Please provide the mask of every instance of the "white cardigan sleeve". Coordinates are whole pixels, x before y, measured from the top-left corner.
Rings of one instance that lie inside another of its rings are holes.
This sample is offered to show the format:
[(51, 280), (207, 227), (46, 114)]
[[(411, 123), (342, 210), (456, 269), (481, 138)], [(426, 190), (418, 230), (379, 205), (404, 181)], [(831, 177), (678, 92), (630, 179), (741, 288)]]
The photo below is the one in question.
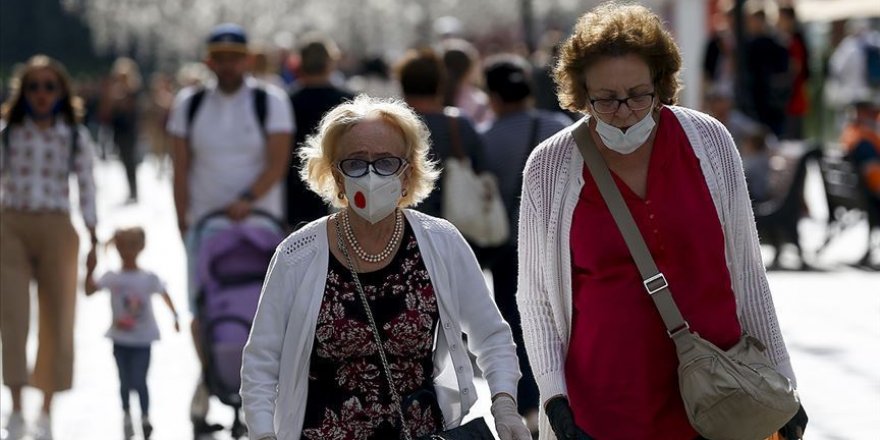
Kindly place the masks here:
[(504, 320), (491, 296), (479, 264), (470, 247), (457, 230), (453, 245), (456, 255), (451, 255), (455, 269), (451, 274), (459, 299), (462, 330), (468, 335), (468, 347), (476, 356), (476, 362), (486, 379), (492, 395), (503, 392), (517, 398), (517, 384), (521, 376), (516, 353), (516, 348), (509, 325)]
[(284, 261), (285, 256), (280, 246), (272, 258), (262, 290), (258, 307), (248, 341), (244, 349), (241, 373), (241, 393), (246, 422), (253, 439), (275, 434), (274, 423), (282, 349), (291, 307), (291, 297), (289, 293), (293, 288), (288, 279), (290, 268)]
[(730, 135), (719, 122), (706, 118), (702, 122), (708, 125), (702, 130), (709, 154), (717, 154), (716, 160), (720, 173), (719, 180), (722, 187), (721, 194), (727, 194), (723, 201), (722, 211), (728, 213), (724, 223), (724, 230), (726, 241), (733, 249), (728, 254), (731, 259), (729, 268), (733, 287), (737, 297), (740, 322), (743, 329), (763, 342), (768, 348), (768, 354), (771, 360), (776, 366), (777, 371), (789, 378), (796, 387), (796, 380), (778, 322), (762, 259), (759, 241), (753, 211), (746, 184), (741, 158)]
[(547, 257), (551, 249), (547, 249), (548, 243), (545, 218), (542, 214), (543, 210), (539, 200), (533, 195), (529, 184), (530, 180), (541, 181), (541, 177), (528, 175), (539, 170), (534, 164), (535, 160), (530, 160), (531, 167), (527, 165), (524, 180), (520, 209), (518, 255), (519, 274), (517, 292), (517, 303), (520, 313), (524, 340), (529, 359), (541, 396), (542, 403), (558, 395), (567, 395), (564, 370), (565, 358), (565, 345), (560, 334), (547, 288), (545, 271), (549, 264)]

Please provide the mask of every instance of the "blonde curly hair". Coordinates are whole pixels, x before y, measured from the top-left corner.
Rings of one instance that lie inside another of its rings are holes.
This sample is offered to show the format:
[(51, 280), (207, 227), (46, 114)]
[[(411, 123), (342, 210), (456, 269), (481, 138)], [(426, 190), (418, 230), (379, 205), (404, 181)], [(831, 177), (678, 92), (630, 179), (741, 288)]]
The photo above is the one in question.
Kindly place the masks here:
[(347, 198), (337, 196), (342, 191), (334, 177), (335, 162), (339, 159), (339, 141), (343, 134), (359, 123), (373, 119), (380, 119), (398, 128), (403, 138), (406, 149), (405, 158), (409, 165), (409, 177), (399, 207), (415, 206), (426, 198), (431, 192), (440, 173), (436, 162), (432, 161), (428, 155), (430, 147), (430, 132), (424, 123), (414, 110), (402, 101), (397, 99), (376, 98), (361, 94), (353, 100), (339, 105), (325, 114), (320, 123), (317, 133), (308, 137), (298, 153), (304, 165), (299, 172), (301, 179), (317, 194), (330, 204), (340, 208), (346, 207), (348, 203)]

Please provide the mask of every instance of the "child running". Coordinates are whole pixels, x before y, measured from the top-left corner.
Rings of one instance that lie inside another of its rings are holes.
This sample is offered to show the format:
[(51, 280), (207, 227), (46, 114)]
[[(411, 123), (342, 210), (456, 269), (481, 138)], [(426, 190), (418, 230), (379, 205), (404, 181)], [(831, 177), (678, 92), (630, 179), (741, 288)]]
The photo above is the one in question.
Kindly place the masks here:
[(149, 397), (146, 380), (151, 354), (151, 343), (159, 338), (159, 330), (152, 311), (151, 295), (159, 293), (173, 314), (175, 331), (179, 332), (177, 313), (162, 281), (153, 273), (140, 269), (137, 264), (137, 257), (145, 246), (145, 232), (140, 226), (116, 230), (112, 240), (122, 260), (122, 270), (107, 272), (96, 281), (94, 277), (95, 261), (91, 257), (87, 263), (87, 274), (85, 284), (86, 295), (91, 295), (99, 289), (107, 289), (111, 292), (112, 324), (106, 335), (114, 341), (113, 350), (119, 373), (120, 389), (124, 414), (124, 438), (130, 438), (134, 435), (129, 403), (130, 392), (135, 389), (139, 396), (141, 411), (141, 424), (144, 438), (149, 439), (153, 429), (149, 419)]

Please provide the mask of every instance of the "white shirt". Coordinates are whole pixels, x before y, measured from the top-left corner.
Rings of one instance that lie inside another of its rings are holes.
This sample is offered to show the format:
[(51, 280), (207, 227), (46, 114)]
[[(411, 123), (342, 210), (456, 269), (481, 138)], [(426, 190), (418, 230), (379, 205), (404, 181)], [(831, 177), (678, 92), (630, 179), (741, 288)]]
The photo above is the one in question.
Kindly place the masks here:
[(160, 294), (166, 291), (164, 284), (155, 274), (141, 270), (123, 271), (108, 271), (96, 283), (99, 288), (109, 290), (111, 295), (112, 323), (106, 334), (110, 338), (117, 344), (129, 346), (148, 346), (154, 341), (160, 338), (159, 330), (154, 316), (151, 299), (154, 294)]
[[(525, 168), (519, 224), (519, 273), (517, 301), (522, 320), (525, 346), (543, 402), (557, 395), (567, 395), (564, 367), (572, 323), (572, 284), (570, 236), (573, 215), (584, 181), (582, 175), (584, 163), (571, 134), (574, 124), (544, 142), (533, 152)], [(730, 135), (720, 122), (704, 114), (680, 107), (670, 107), (681, 124), (698, 159), (723, 229), (726, 260), (736, 301), (737, 313), (742, 329), (763, 342), (768, 347), (767, 354), (777, 370), (796, 384), (789, 358), (779, 327), (761, 256), (757, 233), (740, 157)], [(541, 439), (554, 439), (545, 415), (541, 412)]]
[[(270, 265), (249, 339), (243, 354), (241, 393), (246, 420), (252, 439), (276, 434), (279, 440), (296, 440), (300, 438), (308, 395), (309, 362), (315, 335), (315, 328), (324, 293), (330, 255), (327, 230), (327, 216), (305, 226), (291, 235), (278, 247)], [(438, 300), (440, 318), (433, 355), (435, 387), (447, 428), (457, 426), (477, 399), (468, 349), (473, 352), (493, 395), (502, 392), (515, 396), (520, 373), (514, 344), (509, 326), (503, 320), (491, 296), (473, 252), (460, 234), (449, 222), (416, 211), (404, 210), (406, 217), (412, 228)], [(462, 333), (468, 334), (468, 348), (462, 344)]]
[(84, 222), (89, 228), (96, 225), (95, 185), (93, 175), (94, 151), (90, 135), (84, 127), (79, 127), (77, 151), (72, 171), (70, 165), (72, 135), (70, 126), (59, 120), (53, 127), (43, 130), (36, 126), (31, 119), (25, 118), (22, 124), (8, 127), (9, 145), (4, 145), (0, 139), (0, 202), (4, 208), (28, 212), (58, 211), (70, 212), (69, 187), (69, 174), (75, 173), (79, 187), (79, 202)]
[(866, 78), (867, 67), (866, 56), (864, 46), (869, 45), (880, 47), (880, 32), (872, 30), (867, 30), (860, 33), (846, 37), (834, 51), (828, 61), (829, 73), (825, 89), (825, 96), (828, 103), (835, 107), (844, 107), (851, 104), (856, 100), (870, 98), (872, 90)]
[[(253, 89), (258, 86), (264, 87), (267, 92), (267, 106), (265, 126), (265, 134), (292, 133), (295, 129), (293, 115), (289, 99), (283, 90), (271, 84), (262, 84), (249, 76), (238, 91), (230, 95), (220, 92), (215, 85), (208, 86), (190, 127), (187, 122), (189, 104), (197, 88), (187, 88), (180, 91), (175, 99), (167, 126), (168, 132), (177, 137), (188, 138), (191, 155), (189, 174), (189, 222), (194, 223), (210, 212), (224, 208), (239, 198), (241, 194), (253, 184), (266, 167), (267, 154), (265, 136), (257, 118), (254, 106)], [(255, 202), (254, 208), (265, 210), (280, 219), (282, 214), (282, 182), (278, 182), (262, 197)]]

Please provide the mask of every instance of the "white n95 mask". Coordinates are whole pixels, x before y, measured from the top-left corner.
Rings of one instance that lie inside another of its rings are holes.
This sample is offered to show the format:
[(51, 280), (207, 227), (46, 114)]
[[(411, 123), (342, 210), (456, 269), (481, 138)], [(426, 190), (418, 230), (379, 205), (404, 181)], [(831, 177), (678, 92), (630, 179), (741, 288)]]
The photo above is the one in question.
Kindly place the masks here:
[(399, 174), (387, 176), (380, 176), (371, 171), (363, 176), (355, 178), (344, 176), (346, 195), (350, 205), (355, 213), (372, 224), (375, 224), (394, 212), (398, 205), (402, 192), (402, 186)]

